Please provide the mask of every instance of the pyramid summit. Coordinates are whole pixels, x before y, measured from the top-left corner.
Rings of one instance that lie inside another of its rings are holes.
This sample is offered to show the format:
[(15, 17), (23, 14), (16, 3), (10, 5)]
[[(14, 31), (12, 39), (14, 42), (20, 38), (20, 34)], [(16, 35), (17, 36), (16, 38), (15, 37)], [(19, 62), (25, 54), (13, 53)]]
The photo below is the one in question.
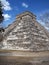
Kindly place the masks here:
[(30, 11), (26, 11), (16, 16), (16, 18), (20, 18), (25, 16), (28, 15), (32, 17), (33, 18), (37, 17), (32, 13)]
[(2, 42), (2, 46), (0, 43), (0, 49), (9, 50), (19, 50), (32, 51), (42, 51), (49, 50), (49, 34), (47, 30), (40, 24), (36, 21), (36, 16), (30, 12), (28, 11), (24, 12), (22, 14), (18, 15), (17, 16), (15, 21), (9, 26), (5, 29), (4, 36), (5, 37)]

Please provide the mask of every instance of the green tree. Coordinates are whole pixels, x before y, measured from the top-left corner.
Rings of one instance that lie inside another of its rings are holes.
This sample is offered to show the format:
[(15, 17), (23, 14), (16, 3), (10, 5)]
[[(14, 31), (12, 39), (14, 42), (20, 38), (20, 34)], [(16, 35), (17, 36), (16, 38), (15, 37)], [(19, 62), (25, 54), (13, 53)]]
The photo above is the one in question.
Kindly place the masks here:
[[(4, 18), (2, 8), (2, 4), (0, 0), (0, 24), (3, 22)], [(0, 26), (0, 43), (2, 41), (3, 37), (2, 31), (3, 32), (4, 31), (3, 27)]]
[(2, 23), (4, 19), (3, 15), (1, 14), (3, 14), (2, 9), (2, 4), (0, 0), (0, 23)]

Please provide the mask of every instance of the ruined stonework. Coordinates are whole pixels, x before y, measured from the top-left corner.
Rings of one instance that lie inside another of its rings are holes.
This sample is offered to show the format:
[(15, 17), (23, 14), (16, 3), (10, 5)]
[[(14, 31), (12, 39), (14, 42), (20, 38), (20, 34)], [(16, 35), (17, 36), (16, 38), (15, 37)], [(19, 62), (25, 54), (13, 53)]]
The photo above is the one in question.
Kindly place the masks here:
[[(29, 12), (25, 12), (17, 16), (15, 22), (14, 22), (5, 29), (4, 38), (3, 43), (2, 41), (2, 45), (0, 45), (0, 49), (13, 50), (23, 50), (36, 51), (40, 51), (49, 50), (49, 38), (47, 30), (36, 21), (36, 16), (33, 14)], [(1, 46), (2, 46), (2, 47), (1, 48)]]

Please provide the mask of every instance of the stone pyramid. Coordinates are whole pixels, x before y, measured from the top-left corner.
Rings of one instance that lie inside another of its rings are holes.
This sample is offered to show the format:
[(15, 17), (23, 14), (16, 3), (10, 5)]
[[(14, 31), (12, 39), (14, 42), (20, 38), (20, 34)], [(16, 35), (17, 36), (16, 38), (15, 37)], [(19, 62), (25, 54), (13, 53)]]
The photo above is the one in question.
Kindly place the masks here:
[[(36, 20), (36, 16), (30, 12), (27, 11), (19, 15), (17, 15), (16, 20), (10, 25), (5, 29), (4, 37), (5, 37), (3, 41), (1, 42), (3, 43), (1, 49), (5, 49), (8, 50), (6, 49), (11, 50), (23, 50), (28, 51), (26, 50), (31, 51), (40, 51), (49, 50), (49, 39), (48, 32), (42, 25), (41, 27), (41, 23), (40, 25)], [(1, 45), (0, 44), (0, 46), (1, 46)]]

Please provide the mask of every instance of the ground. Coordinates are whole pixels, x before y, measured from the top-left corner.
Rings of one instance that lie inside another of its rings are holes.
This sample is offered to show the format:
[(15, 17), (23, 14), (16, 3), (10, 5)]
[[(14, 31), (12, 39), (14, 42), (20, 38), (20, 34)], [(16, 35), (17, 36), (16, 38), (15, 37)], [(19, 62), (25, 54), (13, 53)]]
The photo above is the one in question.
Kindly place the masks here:
[(49, 51), (39, 52), (31, 52), (27, 51), (29, 52), (25, 51), (27, 52), (23, 51), (7, 51), (9, 52), (6, 51), (2, 52), (4, 51), (0, 51), (0, 65), (49, 65)]

